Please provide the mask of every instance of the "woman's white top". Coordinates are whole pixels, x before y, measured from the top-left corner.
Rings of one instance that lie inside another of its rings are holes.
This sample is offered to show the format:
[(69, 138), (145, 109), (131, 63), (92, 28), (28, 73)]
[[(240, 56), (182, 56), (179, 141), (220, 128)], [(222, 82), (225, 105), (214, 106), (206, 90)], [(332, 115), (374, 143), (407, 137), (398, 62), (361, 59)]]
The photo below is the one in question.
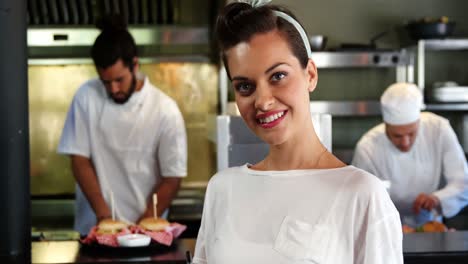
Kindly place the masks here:
[(331, 169), (277, 171), (259, 171), (250, 169), (248, 164), (218, 172), (209, 182), (206, 194), (201, 226), (198, 235), (193, 263), (221, 263), (225, 264), (254, 263), (258, 264), (287, 263), (328, 263), (332, 264), (347, 263), (403, 263), (402, 246), (402, 229), (398, 213), (381, 182), (374, 176), (353, 166)]
[(443, 215), (447, 217), (452, 217), (468, 204), (468, 171), (467, 162), (462, 148), (458, 141), (456, 136), (447, 119), (425, 111), (420, 116), (419, 130), (414, 143), (409, 152), (402, 152), (393, 145), (386, 135), (384, 124), (378, 125), (365, 134), (357, 144), (352, 164), (375, 175), (381, 179), (391, 183), (389, 192), (392, 199), (400, 213), (403, 223), (415, 227), (433, 219), (433, 214), (423, 210), (418, 216), (413, 213), (413, 204), (416, 198), (420, 193), (433, 194), (439, 198)]

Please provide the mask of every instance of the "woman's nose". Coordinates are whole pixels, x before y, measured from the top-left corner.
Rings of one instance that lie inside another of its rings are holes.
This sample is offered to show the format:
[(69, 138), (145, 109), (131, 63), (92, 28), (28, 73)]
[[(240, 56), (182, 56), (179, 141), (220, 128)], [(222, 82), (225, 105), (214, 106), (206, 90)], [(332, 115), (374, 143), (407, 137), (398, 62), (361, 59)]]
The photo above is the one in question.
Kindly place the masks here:
[(261, 87), (257, 86), (256, 91), (255, 105), (256, 109), (258, 109), (265, 112), (272, 109), (273, 106), (275, 102), (275, 98), (272, 93), (269, 87)]

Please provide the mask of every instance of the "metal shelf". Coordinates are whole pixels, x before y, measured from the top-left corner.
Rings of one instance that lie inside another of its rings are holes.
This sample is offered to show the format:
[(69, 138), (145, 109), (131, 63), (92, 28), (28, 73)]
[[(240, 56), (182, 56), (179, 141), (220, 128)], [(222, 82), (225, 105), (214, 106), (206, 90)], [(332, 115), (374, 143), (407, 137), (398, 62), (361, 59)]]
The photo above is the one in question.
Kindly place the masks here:
[(468, 111), (468, 103), (446, 103), (444, 104), (426, 104), (426, 106), (425, 110), (434, 111)]
[(394, 67), (412, 65), (413, 61), (412, 55), (404, 50), (399, 51), (346, 51), (324, 52), (312, 52), (312, 58), (318, 68), (336, 68), (359, 67)]
[(381, 114), (381, 110), (379, 101), (367, 101), (363, 100), (361, 101), (311, 101), (310, 106), (311, 112), (316, 113), (330, 114), (334, 117), (345, 116), (377, 116)]
[[(310, 108), (312, 113), (329, 114), (333, 117), (348, 116), (377, 116), (381, 114), (380, 104), (379, 101), (373, 101), (371, 100), (367, 101), (364, 100), (360, 101), (310, 101)], [(229, 102), (227, 108), (227, 115), (240, 115), (235, 102)]]
[(429, 40), (420, 40), (418, 44), (419, 45), (424, 45), (427, 51), (428, 50), (468, 50), (468, 39), (431, 39)]
[[(310, 101), (310, 108), (312, 113), (329, 114), (333, 117), (349, 117), (353, 116), (356, 117), (377, 116), (381, 116), (381, 109), (380, 102), (375, 100), (363, 100), (359, 101)], [(447, 103), (443, 104), (426, 104), (423, 110), (430, 111), (468, 111), (468, 103)], [(227, 115), (240, 115), (235, 102), (229, 102), (227, 108)]]
[[(325, 113), (330, 114), (333, 116), (376, 116), (381, 115), (381, 106), (379, 101), (369, 100), (363, 100), (361, 101), (311, 101), (310, 106), (312, 112), (317, 113)], [(426, 104), (423, 111), (468, 111), (468, 103), (442, 103), (440, 104)]]
[[(418, 69), (417, 76), (417, 83), (423, 94), (426, 87), (425, 80), (425, 52), (429, 50), (436, 51), (447, 51), (464, 50), (468, 50), (468, 39), (427, 39), (425, 40), (419, 40), (417, 44), (417, 65)], [(452, 104), (448, 103), (446, 104), (440, 104), (442, 105), (435, 104), (430, 106), (435, 110), (463, 111), (466, 110), (463, 106), (465, 104)], [(461, 110), (457, 110), (461, 107), (449, 106), (445, 105), (462, 105)]]

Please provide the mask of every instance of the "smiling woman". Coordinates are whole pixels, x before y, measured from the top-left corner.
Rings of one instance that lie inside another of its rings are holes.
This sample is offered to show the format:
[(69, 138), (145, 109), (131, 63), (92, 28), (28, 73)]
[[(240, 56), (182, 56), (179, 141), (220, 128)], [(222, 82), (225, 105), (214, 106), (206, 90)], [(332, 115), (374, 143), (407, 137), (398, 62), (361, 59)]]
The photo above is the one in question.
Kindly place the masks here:
[[(242, 43), (226, 51), (226, 58), (235, 91), (236, 102), (240, 113), (247, 124), (261, 139), (270, 144), (277, 145), (283, 143), (288, 133), (299, 138), (307, 138), (306, 133), (310, 131), (312, 123), (305, 120), (310, 119), (308, 94), (314, 90), (317, 82), (317, 73), (316, 68), (312, 60), (308, 61), (307, 68), (303, 68), (299, 61), (290, 51), (289, 45), (276, 30), (252, 38), (248, 43)], [(294, 130), (291, 126), (284, 130), (288, 119), (294, 120), (287, 125), (299, 125)], [(244, 64), (249, 60), (263, 62), (254, 64)], [(315, 146), (319, 149), (324, 146)], [(283, 129), (282, 133), (276, 132)]]
[(352, 166), (347, 166), (330, 153), (319, 140), (311, 120), (309, 94), (317, 88), (318, 74), (304, 30), (288, 10), (274, 5), (253, 3), (233, 3), (226, 6), (218, 17), (216, 31), (228, 75), (234, 88), (235, 100), (240, 113), (247, 126), (261, 139), (269, 145), (269, 153), (263, 160), (255, 164), (247, 164), (218, 172), (210, 181), (206, 192), (202, 222), (196, 244), (194, 263), (306, 263), (402, 263), (402, 234), (398, 214), (381, 182), (372, 175)]

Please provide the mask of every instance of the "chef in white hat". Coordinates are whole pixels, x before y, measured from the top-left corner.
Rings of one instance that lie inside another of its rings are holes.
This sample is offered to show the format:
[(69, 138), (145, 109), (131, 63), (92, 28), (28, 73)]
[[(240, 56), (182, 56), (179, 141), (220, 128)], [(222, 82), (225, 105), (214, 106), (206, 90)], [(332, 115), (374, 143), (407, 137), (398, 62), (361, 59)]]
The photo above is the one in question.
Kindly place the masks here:
[(359, 141), (356, 147), (352, 164), (373, 174), (390, 184), (389, 193), (399, 212), (402, 219), (402, 223), (413, 227), (417, 227), (431, 220), (441, 220), (442, 216), (449, 218), (455, 215), (468, 204), (468, 170), (467, 163), (464, 153), (448, 120), (435, 114), (421, 111), (423, 99), (420, 91), (416, 85), (408, 83), (396, 83), (388, 87), (381, 97), (382, 114), (384, 123), (378, 125), (366, 133)]

